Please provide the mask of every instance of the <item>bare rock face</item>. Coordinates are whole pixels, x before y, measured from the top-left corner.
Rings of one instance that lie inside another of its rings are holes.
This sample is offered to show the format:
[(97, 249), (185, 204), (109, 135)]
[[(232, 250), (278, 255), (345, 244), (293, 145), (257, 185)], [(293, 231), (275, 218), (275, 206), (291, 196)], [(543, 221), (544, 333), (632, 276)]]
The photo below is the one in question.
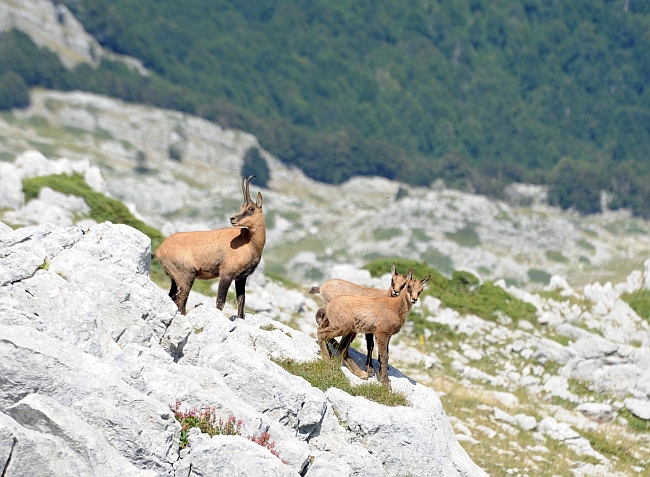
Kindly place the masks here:
[[(177, 314), (172, 300), (149, 279), (150, 239), (130, 227), (105, 223), (86, 229), (79, 227), (60, 228), (50, 225), (13, 230), (0, 225), (0, 465), (6, 477), (27, 475), (150, 476), (258, 475), (260, 470), (275, 476), (319, 475), (377, 476), (410, 474), (434, 476), (485, 476), (458, 444), (436, 393), (392, 370), (393, 387), (405, 391), (411, 405), (390, 409), (332, 388), (324, 394), (270, 359), (319, 360), (315, 339), (262, 315), (248, 315), (246, 320), (233, 321), (212, 306), (198, 306), (187, 317)], [(178, 401), (183, 409), (212, 407), (223, 419), (233, 416), (242, 422), (241, 436), (208, 436), (192, 430), (187, 448), (179, 452), (180, 427), (171, 408)], [(278, 455), (250, 439), (269, 434)]]
[(82, 63), (88, 63), (94, 66), (98, 65), (100, 58), (105, 57), (115, 60), (121, 60), (142, 74), (148, 74), (140, 61), (133, 58), (115, 54), (103, 49), (95, 39), (85, 31), (84, 27), (74, 16), (64, 4), (55, 4), (49, 0), (22, 0), (18, 1), (2, 0), (0, 4), (0, 31), (7, 31), (13, 29), (17, 29), (27, 34), (37, 46), (47, 48), (57, 53), (63, 64), (70, 68)]

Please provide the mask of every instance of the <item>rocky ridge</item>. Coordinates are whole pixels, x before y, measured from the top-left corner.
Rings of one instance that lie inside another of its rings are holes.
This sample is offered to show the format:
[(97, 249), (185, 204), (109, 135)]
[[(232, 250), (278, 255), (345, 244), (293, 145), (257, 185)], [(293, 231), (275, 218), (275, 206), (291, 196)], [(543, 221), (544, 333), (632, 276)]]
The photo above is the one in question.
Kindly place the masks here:
[[(49, 225), (12, 229), (0, 223), (0, 430), (1, 434), (0, 463), (4, 476), (38, 475), (208, 475), (212, 473), (253, 476), (262, 467), (272, 475), (485, 475), (460, 447), (436, 393), (397, 372), (392, 373), (393, 386), (408, 395), (409, 407), (387, 408), (332, 388), (324, 393), (269, 360), (287, 358), (301, 361), (319, 358), (315, 339), (262, 315), (248, 315), (246, 320), (233, 320), (211, 306), (199, 306), (185, 317), (176, 312), (173, 302), (149, 278), (151, 245), (147, 237), (128, 226), (105, 223), (88, 228), (80, 226), (60, 228)], [(243, 421), (246, 431), (252, 435), (269, 432), (284, 463), (266, 449), (238, 436), (209, 436), (190, 432), (188, 448), (179, 453), (180, 427), (169, 407), (179, 400), (185, 406), (214, 407), (225, 418), (232, 415)]]

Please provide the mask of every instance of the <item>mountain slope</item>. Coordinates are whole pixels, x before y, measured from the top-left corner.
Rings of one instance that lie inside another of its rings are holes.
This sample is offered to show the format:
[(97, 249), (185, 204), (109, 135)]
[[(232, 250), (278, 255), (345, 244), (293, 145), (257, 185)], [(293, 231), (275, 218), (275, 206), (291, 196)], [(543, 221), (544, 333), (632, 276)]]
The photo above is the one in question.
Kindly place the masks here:
[[(193, 1), (189, 2), (121, 0), (109, 3), (93, 0), (66, 2), (101, 44), (113, 50), (140, 58), (145, 65), (172, 83), (190, 89), (196, 97), (190, 100), (194, 113), (255, 133), (264, 147), (286, 163), (295, 164), (316, 180), (338, 183), (355, 175), (378, 175), (424, 186), (440, 176), (454, 185), (498, 195), (510, 180), (552, 183), (551, 198), (564, 208), (574, 205), (588, 213), (599, 210), (599, 189), (612, 190), (616, 205), (630, 207), (643, 215), (649, 192), (635, 176), (649, 173), (646, 159), (650, 154), (650, 98), (645, 86), (650, 82), (650, 18), (646, 2), (548, 2), (539, 0), (496, 2), (467, 1), (399, 2), (269, 1), (265, 2)], [(577, 166), (555, 168), (564, 156), (577, 160)], [(579, 182), (585, 194), (566, 193)], [(562, 181), (569, 175), (571, 186)]]

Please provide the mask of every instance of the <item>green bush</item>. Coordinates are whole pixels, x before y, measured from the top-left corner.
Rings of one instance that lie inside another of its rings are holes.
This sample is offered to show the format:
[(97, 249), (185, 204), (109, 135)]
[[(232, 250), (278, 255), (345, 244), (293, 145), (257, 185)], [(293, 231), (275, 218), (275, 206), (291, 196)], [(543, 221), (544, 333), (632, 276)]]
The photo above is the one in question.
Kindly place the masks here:
[[(90, 209), (90, 217), (98, 223), (109, 221), (116, 224), (123, 224), (128, 225), (140, 231), (149, 237), (152, 243), (152, 250), (156, 249), (164, 239), (162, 233), (133, 216), (126, 206), (119, 201), (106, 196), (91, 189), (80, 174), (75, 173), (71, 176), (64, 174), (36, 177), (23, 180), (23, 189), (26, 201), (37, 197), (42, 187), (48, 187), (64, 194), (79, 196), (85, 200)], [(151, 277), (156, 283), (163, 284), (168, 282), (166, 275), (157, 261), (152, 261)]]
[(452, 273), (452, 278), (448, 279), (423, 262), (399, 259), (380, 259), (367, 264), (363, 267), (369, 270), (372, 276), (377, 277), (390, 272), (391, 263), (395, 262), (397, 271), (404, 274), (409, 267), (415, 268), (414, 277), (420, 279), (430, 274), (431, 278), (422, 293), (421, 298), (428, 295), (434, 296), (442, 301), (442, 305), (455, 310), (462, 314), (474, 314), (484, 319), (495, 320), (502, 313), (512, 318), (515, 323), (522, 319), (535, 323), (537, 310), (533, 305), (524, 302), (511, 295), (502, 288), (489, 281), (481, 283), (477, 277), (467, 271), (456, 271)]

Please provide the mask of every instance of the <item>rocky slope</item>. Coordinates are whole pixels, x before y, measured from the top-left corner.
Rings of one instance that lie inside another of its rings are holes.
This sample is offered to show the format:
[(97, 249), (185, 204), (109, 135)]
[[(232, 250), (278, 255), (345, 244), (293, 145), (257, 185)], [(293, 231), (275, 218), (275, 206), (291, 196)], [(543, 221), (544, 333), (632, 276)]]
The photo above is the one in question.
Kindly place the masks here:
[[(650, 253), (648, 224), (621, 211), (586, 217), (545, 206), (543, 190), (522, 186), (512, 186), (510, 203), (447, 189), (435, 184), (430, 188), (415, 188), (378, 178), (357, 178), (337, 187), (313, 182), (298, 171), (287, 168), (262, 150), (272, 177), (264, 194), (269, 234), (265, 255), (268, 269), (307, 285), (331, 276), (333, 266), (346, 262), (359, 267), (376, 256), (399, 256), (425, 260), (446, 274), (455, 269), (468, 269), (483, 279), (505, 278), (508, 284), (542, 286), (554, 273), (565, 277), (576, 286), (594, 281), (623, 280), (632, 269), (638, 268)], [(36, 144), (47, 156), (88, 161), (102, 170), (105, 191), (127, 203), (133, 204), (146, 221), (168, 234), (180, 230), (228, 227), (227, 219), (239, 206), (239, 179), (245, 151), (258, 145), (256, 138), (244, 132), (229, 130), (192, 116), (125, 103), (90, 94), (33, 91), (31, 108), (0, 119), (3, 156), (9, 161)], [(181, 160), (170, 159), (171, 150), (182, 151)], [(25, 217), (19, 223), (31, 223)]]
[[(485, 476), (461, 448), (435, 392), (394, 371), (393, 386), (408, 395), (410, 406), (387, 408), (333, 388), (324, 393), (285, 371), (270, 359), (290, 358), (299, 361), (318, 359), (317, 346), (311, 337), (261, 315), (249, 315), (245, 321), (230, 319), (209, 305), (196, 308), (186, 317), (176, 313), (170, 298), (149, 280), (150, 244), (148, 238), (130, 227), (106, 223), (87, 228), (77, 226), (62, 228), (46, 225), (14, 230), (0, 223), (0, 466), (3, 476), (62, 475), (258, 475), (261, 468), (268, 475), (404, 475)], [(179, 400), (183, 407), (214, 407), (219, 416), (241, 418), (246, 433), (255, 437), (269, 431), (279, 457), (274, 456), (269, 450), (239, 436), (208, 436), (196, 431), (189, 434), (189, 446), (179, 453), (180, 427), (170, 409)]]
[[(500, 286), (538, 308), (536, 323), (501, 316), (496, 322), (453, 311), (431, 296), (421, 301), (391, 347), (391, 360), (410, 376), (393, 371), (394, 386), (410, 395), (412, 406), (395, 418), (357, 425), (347, 441), (363, 443), (371, 455), (382, 449), (379, 463), (364, 459), (355, 467), (360, 454), (336, 450), (315, 438), (300, 436), (302, 425), (313, 431), (313, 424), (300, 424), (304, 401), (289, 411), (277, 411), (276, 399), (302, 402), (296, 397), (283, 397), (296, 381), (265, 358), (316, 359), (314, 315), (318, 305), (304, 287), (290, 288), (266, 277), (262, 266), (247, 284), (247, 304), (254, 313), (246, 322), (232, 322), (212, 308), (215, 299), (193, 293), (192, 303), (205, 302), (185, 318), (177, 316), (164, 292), (148, 281), (148, 240), (129, 228), (99, 224), (87, 219), (88, 207), (82, 199), (43, 188), (38, 198), (24, 203), (22, 178), (58, 173), (80, 173), (95, 190), (103, 190), (106, 182), (99, 167), (89, 161), (49, 160), (36, 151), (21, 153), (13, 163), (0, 163), (0, 199), (7, 222), (52, 222), (73, 228), (58, 229), (51, 225), (3, 230), (0, 269), (3, 325), (21, 326), (30, 343), (37, 340), (35, 332), (69, 342), (86, 354), (118, 363), (131, 374), (145, 368), (165, 384), (165, 389), (136, 388), (170, 405), (177, 399), (199, 406), (214, 405), (195, 384), (188, 390), (169, 385), (173, 378), (154, 368), (163, 362), (174, 378), (184, 382), (178, 364), (220, 369), (232, 390), (246, 401), (222, 405), (224, 414), (241, 414), (250, 404), (250, 372), (267, 369), (256, 382), (272, 383), (273, 397), (261, 396), (257, 412), (277, 418), (275, 426), (267, 424), (281, 451), (285, 445), (282, 428), (290, 425), (307, 445), (292, 464), (295, 471), (339, 468), (342, 475), (354, 475), (367, 467), (401, 476), (406, 461), (425, 462), (418, 451), (390, 465), (386, 459), (395, 452), (383, 448), (390, 439), (378, 438), (376, 426), (390, 426), (379, 435), (399, 432), (430, 434), (435, 428), (444, 430), (437, 438), (455, 441), (436, 396), (415, 381), (435, 388), (459, 438), (475, 462), (497, 476), (506, 471), (510, 475), (639, 475), (646, 471), (650, 450), (647, 428), (650, 420), (650, 326), (621, 297), (650, 287), (650, 262), (617, 285), (592, 283), (578, 291), (556, 275), (542, 294), (498, 282)], [(378, 406), (332, 388), (325, 396), (349, 433), (352, 408), (361, 413)], [(386, 278), (372, 279), (367, 271), (338, 263), (328, 273), (358, 282), (386, 288)], [(34, 392), (27, 390), (7, 395), (7, 408)], [(427, 465), (426, 470), (408, 469), (410, 475), (438, 475), (440, 467)], [(68, 387), (59, 394), (45, 394), (67, 407), (64, 394), (82, 392)], [(415, 336), (413, 319), (425, 324), (423, 335)], [(317, 464), (315, 449), (334, 452)], [(199, 465), (225, 466), (208, 458), (207, 449)], [(251, 434), (268, 429), (257, 422), (246, 427)], [(12, 388), (18, 380), (29, 389), (30, 376), (8, 380)], [(202, 452), (211, 446), (205, 437), (195, 436)], [(115, 406), (120, 399), (111, 394), (101, 406)], [(423, 423), (419, 405), (436, 418)], [(389, 412), (384, 409), (368, 412), (367, 419)], [(456, 454), (467, 457), (456, 447), (448, 458), (454, 463)], [(82, 397), (90, 399), (99, 391), (91, 389)], [(24, 432), (11, 424), (12, 437)], [(421, 395), (427, 404), (417, 404), (413, 397)], [(110, 274), (99, 268), (112, 263)], [(94, 421), (81, 415), (82, 421), (92, 426)], [(256, 358), (246, 346), (265, 356)], [(163, 454), (168, 461), (176, 462), (174, 455)], [(215, 378), (190, 378), (205, 383)], [(231, 364), (230, 359), (243, 359), (245, 363)], [(225, 315), (235, 312), (230, 302)], [(187, 469), (186, 462), (171, 469)], [(408, 436), (404, 442), (422, 441)], [(341, 398), (348, 404), (334, 405)]]

